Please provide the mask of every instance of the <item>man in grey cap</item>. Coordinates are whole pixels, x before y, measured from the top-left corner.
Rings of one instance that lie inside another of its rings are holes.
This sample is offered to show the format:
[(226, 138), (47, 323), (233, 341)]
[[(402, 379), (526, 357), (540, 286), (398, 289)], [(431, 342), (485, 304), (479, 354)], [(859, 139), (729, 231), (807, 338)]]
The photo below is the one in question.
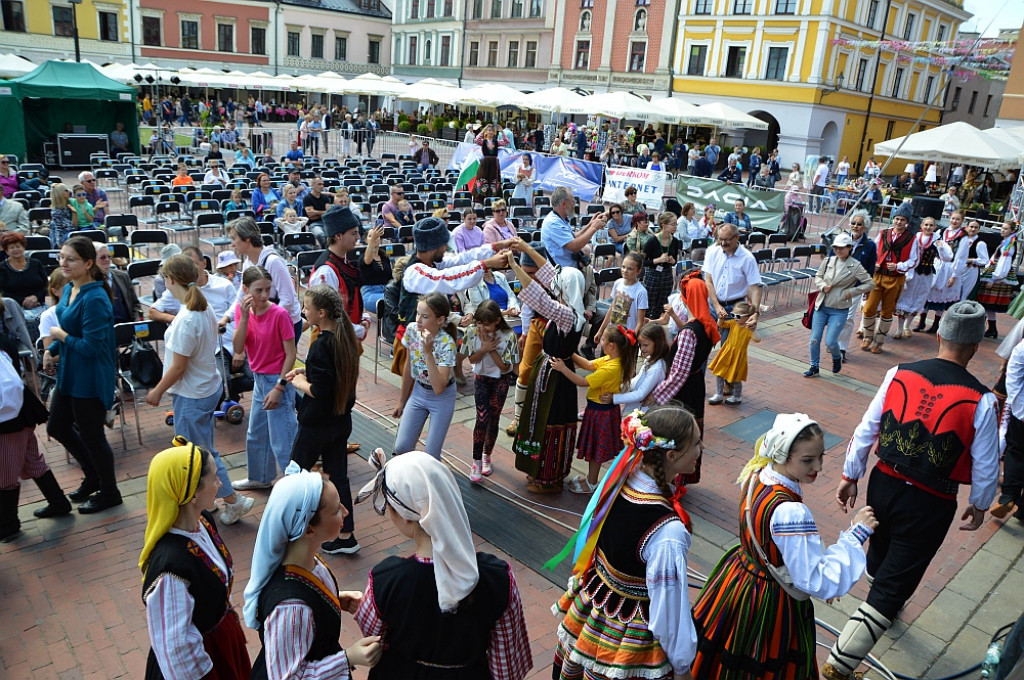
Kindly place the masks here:
[(867, 573), (871, 587), (866, 600), (847, 623), (822, 670), (823, 677), (832, 680), (849, 679), (916, 589), (956, 517), (958, 485), (971, 485), (970, 502), (961, 517), (960, 531), (977, 531), (995, 497), (999, 468), (996, 397), (966, 369), (985, 335), (986, 310), (976, 301), (962, 301), (950, 307), (938, 325), (938, 357), (891, 368), (851, 438), (836, 499), (844, 513), (856, 505), (859, 480), (866, 474), (869, 454), (873, 448), (879, 459), (870, 473), (866, 503), (873, 508), (879, 524), (871, 538), (867, 558)]

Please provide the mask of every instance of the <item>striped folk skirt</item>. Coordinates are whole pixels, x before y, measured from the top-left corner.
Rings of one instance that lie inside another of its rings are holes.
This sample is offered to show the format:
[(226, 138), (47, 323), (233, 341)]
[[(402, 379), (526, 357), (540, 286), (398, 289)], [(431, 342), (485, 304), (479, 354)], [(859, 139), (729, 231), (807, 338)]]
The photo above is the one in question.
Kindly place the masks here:
[(1017, 293), (1019, 287), (1016, 272), (1012, 267), (1006, 278), (989, 286), (992, 281), (994, 266), (988, 266), (982, 272), (974, 291), (973, 299), (983, 305), (987, 311), (1006, 312)]
[(619, 405), (592, 402), (588, 400), (583, 419), (581, 423), (577, 443), (578, 452), (577, 458), (596, 463), (605, 463), (615, 458), (622, 448), (621, 435), (621, 409)]

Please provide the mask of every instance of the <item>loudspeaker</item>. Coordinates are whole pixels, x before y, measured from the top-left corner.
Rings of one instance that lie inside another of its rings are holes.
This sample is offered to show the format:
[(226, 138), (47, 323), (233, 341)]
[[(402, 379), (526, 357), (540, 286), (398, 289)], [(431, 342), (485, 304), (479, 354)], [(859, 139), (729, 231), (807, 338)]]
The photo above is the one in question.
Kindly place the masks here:
[(944, 203), (941, 199), (926, 197), (913, 197), (912, 201), (913, 211), (913, 216), (915, 219), (915, 223), (926, 217), (931, 217), (937, 220), (941, 219), (944, 207)]

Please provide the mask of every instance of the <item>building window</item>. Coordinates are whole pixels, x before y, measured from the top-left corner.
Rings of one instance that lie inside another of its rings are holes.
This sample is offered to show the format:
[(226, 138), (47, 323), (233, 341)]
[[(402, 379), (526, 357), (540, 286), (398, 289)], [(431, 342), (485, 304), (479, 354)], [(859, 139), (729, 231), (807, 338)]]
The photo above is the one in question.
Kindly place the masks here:
[(181, 47), (184, 49), (199, 49), (199, 25), (198, 21), (190, 20), (182, 20), (180, 23), (181, 37)]
[(0, 3), (0, 14), (2, 14), (3, 28), (5, 31), (18, 32), (26, 32), (26, 27), (24, 15), (24, 6), (22, 0), (3, 0)]
[(73, 37), (74, 33), (74, 24), (72, 8), (69, 4), (68, 6), (52, 6), (53, 27), (54, 35), (60, 37)]
[(429, 39), (427, 39), (424, 44), (423, 64), (428, 66), (431, 62), (432, 56), (432, 41)]
[(472, 67), (478, 66), (479, 62), (479, 42), (474, 41), (470, 43), (469, 48), (468, 65)]
[(161, 21), (160, 17), (143, 16), (142, 19), (143, 45), (148, 46), (161, 46)]
[(217, 25), (218, 47), (218, 51), (225, 52), (234, 52), (234, 24), (221, 23)]
[(287, 43), (286, 47), (287, 51), (287, 56), (296, 57), (300, 57), (300, 33), (293, 31), (287, 31)]
[(380, 47), (381, 43), (379, 39), (370, 40), (368, 44), (368, 63), (373, 64), (380, 64)]
[(956, 111), (959, 106), (962, 93), (962, 87), (956, 87), (954, 91), (953, 102), (952, 100), (951, 109), (952, 111)]
[(914, 26), (916, 15), (912, 13), (908, 13), (904, 30), (903, 37), (904, 40), (912, 40)]
[(744, 73), (745, 60), (746, 54), (746, 47), (738, 46), (730, 46), (728, 50), (726, 69), (725, 77), (742, 78)]
[(443, 5), (443, 17), (453, 17), (453, 0), (444, 0)]
[(320, 34), (311, 34), (311, 59), (324, 59), (324, 35)]
[(646, 49), (646, 42), (635, 42), (631, 44), (628, 70), (631, 72), (644, 72)]
[(439, 65), (444, 66), (451, 66), (451, 36), (442, 36), (441, 41), (442, 39)]
[(785, 72), (788, 55), (788, 48), (784, 47), (770, 47), (768, 53), (767, 69), (765, 77), (768, 80), (785, 80)]
[(938, 26), (937, 37), (937, 42), (944, 42), (946, 34), (946, 26), (941, 24)]
[(968, 114), (974, 114), (977, 101), (978, 97), (978, 91), (973, 91), (971, 97), (968, 110)]
[(517, 68), (519, 59), (519, 41), (510, 41), (508, 49), (508, 60), (507, 64), (508, 68)]
[(419, 0), (410, 0), (410, 19), (418, 19), (420, 12), (419, 8), (420, 6)]
[(650, 0), (636, 0), (636, 5), (639, 6), (648, 6), (651, 4)]
[(418, 40), (418, 36), (410, 36), (408, 40), (408, 57), (407, 61), (408, 65), (417, 65)]
[(498, 52), (498, 41), (490, 41), (488, 45), (487, 62), (487, 66), (493, 68), (497, 66)]
[(993, 96), (992, 94), (987, 95), (983, 116), (988, 117), (989, 116), (990, 106), (992, 102)]
[(589, 39), (584, 41), (577, 41), (576, 46), (576, 51), (574, 63), (576, 69), (585, 70), (589, 70), (589, 61), (590, 43)]
[(525, 68), (536, 68), (537, 46), (537, 41), (526, 41)]
[(252, 54), (265, 55), (266, 53), (266, 29), (262, 27), (251, 27), (250, 32), (250, 50)]
[(347, 61), (347, 37), (335, 37), (335, 48), (334, 61)]
[(537, 18), (541, 16), (542, 12), (542, 0), (530, 0), (530, 18)]
[(581, 0), (581, 8), (593, 8), (594, 4), (594, 0)]
[(741, 15), (742, 14), (750, 14), (752, 8), (753, 0), (733, 0), (733, 14)]
[(511, 13), (511, 18), (522, 18), (524, 9), (523, 4), (523, 0), (512, 0)]
[[(887, 121), (886, 133), (885, 138), (886, 140), (893, 139), (894, 127), (894, 121)], [(868, 148), (872, 148), (870, 145)]]
[(483, 0), (473, 0), (472, 19), (481, 19), (483, 12)]
[(708, 49), (706, 45), (692, 45), (690, 50), (687, 67), (687, 75), (692, 76), (704, 76)]
[(694, 14), (699, 15), (710, 15), (712, 12), (714, 0), (696, 0), (694, 8)]
[(120, 38), (118, 27), (118, 14), (115, 12), (106, 12), (102, 11), (98, 13), (99, 19), (99, 36), (100, 40), (106, 41), (119, 42)]
[(898, 98), (900, 95), (904, 72), (904, 68), (897, 68), (895, 71), (895, 75), (892, 88), (891, 95), (894, 98)]
[(788, 15), (795, 14), (796, 10), (797, 0), (777, 0), (775, 14)]
[(491, 5), (491, 18), (501, 18), (503, 14), (502, 0), (492, 0)]
[(863, 58), (858, 61), (857, 71), (855, 81), (855, 89), (858, 91), (863, 91), (865, 84), (867, 68), (868, 68), (868, 60)]
[(434, 18), (435, 14), (435, 0), (427, 0), (426, 5), (426, 18)]
[(640, 9), (636, 12), (633, 24), (633, 32), (646, 32), (647, 16), (647, 11), (644, 9)]
[(591, 30), (591, 26), (592, 16), (590, 10), (581, 12), (579, 28), (580, 32), (588, 32)]
[(877, 19), (879, 4), (879, 0), (870, 0), (866, 22), (866, 26), (870, 29), (874, 30)]
[(934, 76), (928, 76), (926, 80), (924, 93), (923, 102), (927, 104), (930, 101), (934, 84)]

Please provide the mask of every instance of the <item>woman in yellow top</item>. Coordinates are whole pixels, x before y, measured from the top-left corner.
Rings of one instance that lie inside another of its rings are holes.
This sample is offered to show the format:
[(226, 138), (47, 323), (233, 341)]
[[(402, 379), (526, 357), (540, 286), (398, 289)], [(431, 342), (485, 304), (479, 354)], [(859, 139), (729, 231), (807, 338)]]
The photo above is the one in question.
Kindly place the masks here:
[[(717, 388), (715, 394), (707, 400), (709, 404), (714, 405), (724, 403), (728, 405), (738, 405), (742, 403), (742, 382), (747, 379), (748, 367), (747, 350), (750, 341), (760, 342), (760, 336), (745, 325), (755, 310), (748, 302), (740, 302), (733, 306), (732, 318), (719, 320), (719, 327), (728, 329), (728, 336), (717, 354), (707, 368), (716, 376)], [(732, 387), (732, 395), (726, 398), (722, 398), (726, 384)]]
[(601, 465), (613, 459), (619, 452), (621, 414), (619, 405), (601, 403), (601, 394), (613, 394), (628, 391), (635, 371), (637, 351), (637, 339), (634, 331), (619, 325), (606, 327), (600, 343), (604, 353), (603, 357), (590, 361), (575, 353), (572, 358), (576, 367), (593, 372), (585, 377), (570, 370), (560, 358), (550, 358), (551, 366), (576, 385), (587, 388), (587, 403), (577, 442), (578, 452), (577, 457), (589, 462), (588, 476), (584, 479), (581, 474), (570, 480), (568, 488), (574, 493), (591, 494), (598, 484)]

